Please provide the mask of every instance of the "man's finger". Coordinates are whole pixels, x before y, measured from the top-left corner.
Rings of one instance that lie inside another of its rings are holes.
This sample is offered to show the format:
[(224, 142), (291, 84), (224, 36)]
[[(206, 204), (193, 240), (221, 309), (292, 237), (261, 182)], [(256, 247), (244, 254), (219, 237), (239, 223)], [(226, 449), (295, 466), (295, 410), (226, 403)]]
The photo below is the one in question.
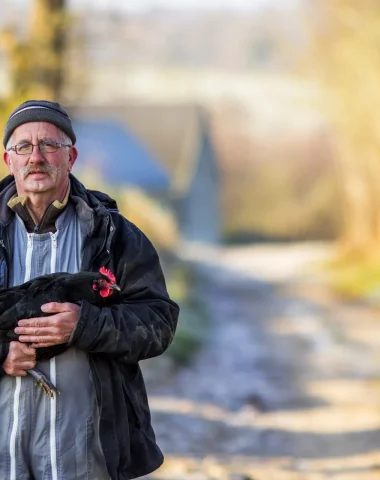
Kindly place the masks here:
[(57, 345), (57, 343), (55, 342), (53, 343), (46, 343), (42, 344), (38, 343), (34, 343), (30, 346), (34, 348), (34, 349), (43, 348), (49, 347)]
[(21, 335), (32, 335), (40, 337), (41, 336), (45, 336), (50, 335), (54, 333), (54, 327), (50, 325), (45, 327), (38, 328), (32, 327), (34, 326), (28, 327), (16, 327), (14, 331), (18, 334)]
[(37, 318), (29, 319), (23, 319), (18, 321), (18, 326), (21, 327), (33, 327), (37, 328), (42, 327), (47, 327), (51, 326), (52, 322), (52, 317), (35, 317)]
[(30, 361), (25, 361), (23, 362), (22, 362), (17, 366), (21, 369), (26, 370), (34, 368), (36, 364), (36, 362)]
[(26, 335), (22, 335), (19, 337), (19, 341), (25, 343), (35, 344), (39, 344), (40, 348), (42, 346), (46, 346), (47, 343), (51, 343), (55, 344), (60, 340), (56, 338), (58, 337), (50, 336), (42, 336)]
[(36, 353), (34, 349), (29, 347), (29, 346), (19, 342), (20, 341), (13, 341), (9, 343), (11, 344), (10, 345), (9, 349), (11, 353), (19, 358), (20, 354), (28, 356), (32, 356)]
[(34, 347), (28, 345), (24, 345), (24, 344), (19, 342), (21, 351), (24, 355), (29, 356), (35, 358), (36, 356), (36, 352)]
[(45, 313), (59, 313), (68, 311), (69, 307), (72, 304), (65, 302), (61, 303), (57, 302), (51, 302), (44, 304), (41, 306), (41, 310)]

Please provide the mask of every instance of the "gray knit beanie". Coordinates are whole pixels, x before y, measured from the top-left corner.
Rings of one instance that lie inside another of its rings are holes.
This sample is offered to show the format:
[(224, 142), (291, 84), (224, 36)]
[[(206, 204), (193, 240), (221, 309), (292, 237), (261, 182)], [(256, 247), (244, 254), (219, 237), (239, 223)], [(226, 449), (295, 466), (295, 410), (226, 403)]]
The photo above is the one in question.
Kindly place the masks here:
[(68, 135), (74, 145), (76, 142), (76, 136), (73, 129), (71, 120), (65, 109), (63, 109), (59, 103), (42, 100), (30, 100), (23, 103), (12, 112), (5, 127), (3, 142), (4, 147), (6, 147), (7, 143), (13, 132), (20, 125), (31, 122), (47, 122), (55, 125)]

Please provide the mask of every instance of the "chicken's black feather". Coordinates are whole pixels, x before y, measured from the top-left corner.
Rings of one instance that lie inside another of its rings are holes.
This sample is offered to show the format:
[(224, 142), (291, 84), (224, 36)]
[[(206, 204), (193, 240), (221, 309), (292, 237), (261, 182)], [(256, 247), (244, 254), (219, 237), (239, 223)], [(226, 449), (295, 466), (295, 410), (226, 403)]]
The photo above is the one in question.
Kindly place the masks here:
[[(52, 315), (41, 311), (41, 306), (46, 303), (53, 302), (63, 302), (78, 303), (85, 300), (94, 305), (102, 306), (117, 302), (118, 292), (113, 292), (111, 297), (113, 302), (102, 297), (99, 292), (100, 288), (94, 291), (93, 284), (97, 285), (99, 281), (108, 280), (106, 276), (100, 273), (92, 272), (81, 272), (74, 274), (59, 272), (38, 277), (25, 283), (0, 292), (0, 342), (8, 342), (18, 339), (19, 335), (14, 332), (19, 320)], [(37, 349), (37, 360), (48, 359), (64, 352), (67, 348), (67, 344)]]

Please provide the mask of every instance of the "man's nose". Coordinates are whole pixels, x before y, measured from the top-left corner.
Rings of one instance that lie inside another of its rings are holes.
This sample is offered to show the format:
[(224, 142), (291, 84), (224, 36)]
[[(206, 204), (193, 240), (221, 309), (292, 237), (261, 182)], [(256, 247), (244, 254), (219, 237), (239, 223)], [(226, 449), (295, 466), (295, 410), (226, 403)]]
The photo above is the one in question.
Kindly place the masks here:
[(38, 145), (33, 145), (33, 149), (32, 152), (29, 157), (29, 161), (36, 161), (41, 160), (42, 156)]

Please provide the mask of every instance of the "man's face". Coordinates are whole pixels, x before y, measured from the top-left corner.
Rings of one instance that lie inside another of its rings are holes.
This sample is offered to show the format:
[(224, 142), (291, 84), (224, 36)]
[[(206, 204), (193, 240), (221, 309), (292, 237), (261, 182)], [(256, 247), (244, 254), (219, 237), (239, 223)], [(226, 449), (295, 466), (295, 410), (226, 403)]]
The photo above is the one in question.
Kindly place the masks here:
[[(76, 160), (77, 154), (75, 147), (60, 147), (56, 152), (50, 153), (41, 153), (38, 147), (34, 146), (32, 154), (20, 155), (12, 150), (4, 153), (4, 160), (8, 167), (11, 174), (14, 175), (18, 194), (20, 196), (27, 196), (31, 193), (49, 193), (59, 199), (64, 193), (68, 183), (68, 174)], [(46, 141), (58, 143), (63, 143), (61, 133), (55, 125), (44, 122), (31, 122), (19, 126), (14, 131), (11, 138), (11, 146), (29, 143), (37, 145), (42, 141)]]

